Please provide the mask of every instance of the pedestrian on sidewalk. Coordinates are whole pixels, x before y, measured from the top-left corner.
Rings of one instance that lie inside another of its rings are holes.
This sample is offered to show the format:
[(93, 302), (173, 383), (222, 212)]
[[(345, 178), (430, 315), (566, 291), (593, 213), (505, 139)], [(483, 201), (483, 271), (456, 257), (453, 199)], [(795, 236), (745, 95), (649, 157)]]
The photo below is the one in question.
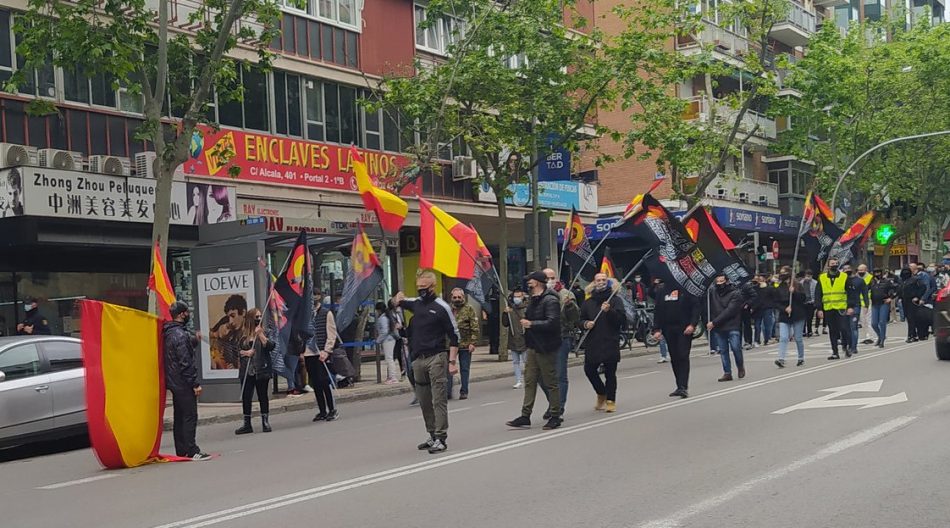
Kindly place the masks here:
[(806, 287), (799, 281), (794, 279), (791, 275), (791, 267), (783, 266), (779, 273), (779, 287), (777, 288), (779, 296), (786, 300), (786, 305), (780, 313), (779, 320), (779, 356), (775, 363), (777, 367), (784, 368), (789, 340), (794, 339), (797, 349), (797, 366), (804, 366), (804, 347), (803, 334), (806, 321), (810, 316), (808, 311)]
[(832, 348), (832, 353), (828, 360), (840, 360), (839, 345), (843, 347), (847, 356), (851, 358), (851, 333), (849, 323), (847, 289), (848, 277), (839, 270), (839, 261), (833, 258), (828, 261), (827, 271), (819, 276), (819, 283), (816, 289), (816, 306), (820, 307), (818, 315), (823, 318), (829, 329), (829, 336)]
[(399, 382), (399, 371), (394, 357), (398, 334), (395, 325), (394, 317), (388, 309), (386, 303), (381, 302), (377, 302), (375, 307), (376, 311), (375, 331), (376, 333), (376, 344), (382, 349), (387, 368), (387, 373), (386, 384), (394, 384)]
[(168, 308), (173, 321), (166, 321), (163, 326), (163, 344), (165, 381), (166, 389), (172, 393), (173, 403), (173, 430), (176, 454), (180, 457), (186, 457), (196, 461), (209, 460), (211, 456), (202, 452), (196, 443), (197, 413), (197, 399), (203, 390), (198, 381), (198, 375), (195, 359), (195, 352), (201, 335), (191, 333), (186, 326), (190, 320), (190, 308), (183, 302), (177, 301)]
[(653, 331), (656, 338), (665, 338), (667, 342), (676, 383), (676, 390), (670, 393), (671, 397), (687, 398), (690, 366), (689, 356), (694, 332), (700, 318), (700, 304), (698, 300), (675, 285), (668, 285), (661, 282), (654, 290), (655, 307)]
[(876, 347), (883, 348), (886, 338), (887, 328), (890, 318), (891, 305), (893, 300), (897, 297), (897, 285), (888, 277), (886, 277), (881, 269), (875, 269), (870, 289), (871, 311), (871, 325), (877, 335)]
[(560, 311), (560, 300), (558, 294), (548, 287), (548, 279), (545, 273), (539, 270), (531, 273), (526, 278), (531, 297), (524, 316), (520, 323), (525, 332), (527, 351), (525, 371), (525, 392), (521, 416), (506, 423), (510, 427), (530, 427), (530, 419), (535, 401), (539, 382), (547, 388), (548, 412), (550, 417), (542, 429), (546, 430), (555, 429), (561, 426), (560, 391), (556, 373), (557, 353), (561, 344)]
[[(606, 274), (598, 272), (587, 288), (587, 298), (581, 305), (579, 327), (586, 332), (586, 345), (584, 371), (597, 397), (595, 410), (611, 413), (616, 412), (617, 368), (620, 359), (620, 350), (619, 339), (621, 330), (626, 319), (623, 303), (616, 295), (610, 295), (619, 291), (619, 283), (608, 279)], [(602, 380), (598, 371), (603, 366), (604, 379)]]
[[(462, 288), (454, 288), (451, 292), (451, 298), (452, 312), (455, 319), (460, 337), (458, 357), (458, 362), (460, 382), (459, 400), (464, 400), (468, 398), (470, 373), (472, 357), (480, 336), (480, 325), (478, 314), (472, 305), (468, 303), (467, 295)], [(446, 384), (447, 398), (451, 400), (453, 395), (454, 376), (448, 375)]]
[(843, 273), (848, 276), (848, 280), (846, 288), (847, 300), (848, 307), (847, 314), (851, 332), (850, 335), (851, 353), (853, 355), (858, 353), (857, 347), (859, 340), (861, 315), (863, 306), (869, 305), (868, 289), (867, 284), (863, 278), (854, 273), (850, 263), (842, 266)]
[(396, 305), (414, 314), (410, 324), (410, 349), (416, 387), (416, 394), (430, 438), (417, 446), (419, 450), (426, 450), (433, 454), (443, 452), (447, 449), (448, 416), (447, 403), (447, 375), (451, 376), (458, 372), (458, 350), (460, 339), (458, 328), (450, 306), (435, 293), (436, 275), (432, 270), (418, 270), (416, 282), (419, 297), (407, 299), (402, 291), (393, 298)]
[(272, 431), (269, 421), (269, 407), (268, 390), (272, 369), (270, 353), (276, 348), (276, 343), (268, 339), (262, 326), (262, 311), (254, 308), (248, 311), (241, 329), (239, 360), (240, 358), (239, 375), (242, 386), (242, 396), (243, 426), (234, 431), (236, 435), (252, 433), (253, 429), (251, 422), (253, 394), (256, 390), (260, 407), (262, 429), (265, 433)]
[(306, 369), (310, 385), (313, 389), (319, 412), (314, 417), (312, 421), (334, 421), (339, 417), (339, 413), (335, 406), (331, 376), (327, 363), (332, 355), (335, 347), (340, 340), (333, 312), (323, 305), (321, 296), (314, 296), (313, 303), (313, 311), (310, 330), (311, 337), (307, 343), (302, 359)]
[(512, 290), (511, 301), (505, 310), (505, 315), (502, 319), (503, 326), (509, 329), (508, 348), (512, 361), (515, 380), (514, 389), (523, 388), (524, 384), (523, 370), (525, 365), (526, 345), (524, 330), (520, 325), (519, 321), (525, 318), (525, 292), (517, 287)]
[(744, 378), (746, 373), (744, 363), (740, 328), (743, 303), (742, 295), (738, 289), (730, 283), (725, 275), (721, 274), (715, 278), (715, 285), (709, 293), (710, 313), (711, 320), (707, 324), (707, 329), (710, 333), (710, 340), (720, 355), (724, 374), (717, 380), (721, 382), (733, 381), (730, 349), (734, 356), (739, 378)]

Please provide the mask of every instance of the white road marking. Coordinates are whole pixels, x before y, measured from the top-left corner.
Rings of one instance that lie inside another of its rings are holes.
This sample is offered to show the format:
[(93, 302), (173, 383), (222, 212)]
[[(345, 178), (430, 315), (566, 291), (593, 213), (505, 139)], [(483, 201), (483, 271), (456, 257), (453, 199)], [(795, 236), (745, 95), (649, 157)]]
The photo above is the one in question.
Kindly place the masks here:
[(797, 410), (842, 407), (858, 407), (862, 410), (896, 403), (902, 403), (908, 401), (907, 394), (903, 392), (887, 397), (876, 397), (841, 399), (837, 398), (855, 392), (879, 392), (883, 384), (884, 379), (824, 389), (818, 392), (828, 392), (829, 394), (775, 411), (771, 414), (785, 414)]
[(507, 441), (459, 453), (374, 473), (318, 487), (303, 490), (231, 508), (161, 525), (155, 528), (201, 528), (214, 525), (338, 493), (343, 492), (473, 459), (602, 427), (616, 423), (739, 392), (834, 368), (840, 368), (847, 365), (894, 353), (917, 345), (910, 344), (892, 349), (864, 355), (846, 362), (831, 362), (820, 366), (803, 369), (685, 399), (678, 400), (594, 420), (588, 423), (565, 427), (557, 431), (534, 435), (530, 437)]
[(34, 489), (43, 490), (52, 490), (98, 481), (121, 476), (121, 473), (106, 473), (100, 475), (59, 483), (39, 487)]
[(624, 377), (621, 379), (631, 379), (645, 376), (658, 373), (661, 371), (649, 371), (651, 372), (642, 373)]
[(497, 401), (495, 402), (490, 402), (481, 404), (481, 407), (486, 407), (490, 406), (503, 404), (507, 402), (503, 401)]
[(463, 407), (455, 409), (450, 409), (447, 414), (451, 414), (456, 412), (460, 412), (472, 409), (472, 407)]
[(849, 449), (869, 443), (905, 426), (917, 419), (917, 416), (910, 415), (897, 418), (876, 426), (851, 435), (833, 443), (813, 454), (795, 461), (787, 465), (740, 484), (719, 495), (698, 502), (668, 517), (642, 524), (639, 528), (677, 528), (683, 526), (686, 520), (719, 507), (741, 495), (749, 492), (761, 485), (784, 477), (798, 470)]

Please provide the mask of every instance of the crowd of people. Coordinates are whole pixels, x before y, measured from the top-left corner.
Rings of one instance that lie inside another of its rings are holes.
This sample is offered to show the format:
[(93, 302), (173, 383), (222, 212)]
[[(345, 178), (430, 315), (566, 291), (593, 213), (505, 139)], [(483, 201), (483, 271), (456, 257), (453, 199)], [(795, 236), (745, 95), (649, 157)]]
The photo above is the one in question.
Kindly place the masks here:
[[(661, 345), (661, 362), (670, 361), (676, 386), (670, 397), (689, 398), (690, 353), (695, 329), (705, 320), (712, 353), (720, 355), (723, 371), (720, 382), (732, 381), (746, 376), (743, 351), (778, 342), (777, 368), (785, 368), (789, 343), (795, 342), (798, 366), (805, 365), (804, 338), (828, 334), (832, 351), (829, 361), (858, 354), (858, 343), (884, 348), (889, 324), (897, 317), (908, 323), (908, 343), (929, 338), (935, 293), (950, 282), (949, 268), (912, 264), (897, 274), (860, 265), (855, 268), (832, 259), (817, 279), (810, 270), (795, 276), (787, 265), (770, 277), (759, 274), (743, 285), (731, 284), (725, 275), (717, 276), (705, 299), (698, 299), (674, 285), (655, 279), (648, 288), (639, 276), (624, 285), (600, 272), (585, 289), (566, 288), (552, 268), (536, 271), (525, 277), (526, 288), (514, 287), (505, 302), (500, 323), (506, 330), (516, 389), (524, 389), (520, 415), (505, 424), (516, 429), (530, 427), (538, 389), (547, 397), (543, 430), (557, 429), (562, 425), (568, 390), (567, 362), (571, 351), (578, 345), (575, 331), (579, 331), (584, 348), (584, 372), (594, 392), (594, 409), (610, 413), (617, 411), (617, 369), (620, 358), (620, 335), (628, 321), (623, 299), (654, 306), (651, 332)], [(411, 298), (400, 292), (376, 306), (375, 339), (385, 358), (388, 384), (398, 383), (404, 373), (415, 391), (412, 404), (419, 404), (428, 436), (417, 448), (436, 454), (448, 447), (448, 402), (453, 396), (454, 375), (460, 374), (459, 400), (468, 398), (472, 355), (480, 338), (481, 321), (463, 289), (452, 289), (448, 303), (436, 293), (437, 275), (428, 269), (417, 272), (417, 295)], [(195, 442), (197, 399), (201, 392), (194, 357), (200, 335), (188, 332), (189, 308), (180, 301), (171, 307), (172, 321), (165, 324), (166, 385), (173, 395), (176, 454), (196, 460), (208, 459)], [(340, 415), (333, 398), (334, 376), (331, 358), (342, 343), (332, 310), (328, 309), (321, 293), (314, 296), (309, 340), (299, 345), (299, 361), (305, 365), (308, 389), (314, 393), (318, 412), (312, 421), (335, 421)], [(276, 344), (263, 328), (261, 310), (251, 308), (239, 333), (241, 392), (244, 422), (235, 434), (253, 433), (251, 413), (253, 395), (258, 394), (262, 431), (270, 432), (267, 386), (274, 372), (270, 355)]]

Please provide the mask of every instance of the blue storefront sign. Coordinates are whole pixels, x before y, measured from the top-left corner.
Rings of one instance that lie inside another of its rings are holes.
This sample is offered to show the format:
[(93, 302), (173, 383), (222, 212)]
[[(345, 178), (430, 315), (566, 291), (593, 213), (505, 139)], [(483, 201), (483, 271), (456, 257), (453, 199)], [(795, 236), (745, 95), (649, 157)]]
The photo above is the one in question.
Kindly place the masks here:
[(800, 218), (792, 218), (778, 214), (723, 207), (713, 207), (713, 214), (722, 227), (742, 230), (797, 235), (800, 222)]
[[(573, 208), (580, 211), (588, 212), (597, 211), (596, 193), (592, 186), (577, 181), (539, 181), (539, 204), (541, 208), (559, 210), (569, 210)], [(509, 185), (511, 195), (505, 201), (510, 205), (525, 207), (530, 206), (530, 184), (519, 184)], [(487, 184), (483, 183), (480, 189), (479, 200), (484, 201), (495, 201), (495, 196)]]
[[(565, 148), (561, 147), (553, 150), (548, 154), (545, 157), (538, 166), (538, 182), (555, 181), (563, 181), (571, 179), (571, 153)], [(548, 145), (549, 147), (556, 143), (556, 137), (552, 135), (548, 139)]]

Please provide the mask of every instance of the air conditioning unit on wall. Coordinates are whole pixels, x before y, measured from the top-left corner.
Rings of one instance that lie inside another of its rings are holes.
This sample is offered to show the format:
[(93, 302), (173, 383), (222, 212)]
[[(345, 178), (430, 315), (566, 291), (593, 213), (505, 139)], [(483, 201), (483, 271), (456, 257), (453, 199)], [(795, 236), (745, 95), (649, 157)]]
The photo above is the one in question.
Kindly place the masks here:
[(82, 166), (82, 153), (57, 149), (39, 149), (38, 154), (39, 166), (44, 167), (66, 170), (79, 170)]
[(473, 180), (477, 174), (477, 163), (473, 158), (465, 156), (457, 156), (453, 158), (453, 168), (452, 166), (453, 181)]
[(0, 168), (4, 168), (16, 166), (36, 166), (38, 162), (38, 152), (36, 148), (16, 144), (0, 143)]
[[(157, 153), (155, 152), (148, 151), (135, 154), (134, 161), (135, 176), (145, 178), (154, 178), (153, 164), (157, 157)], [(184, 171), (183, 166), (179, 166), (174, 173), (174, 179), (179, 180), (184, 178)]]
[(131, 168), (130, 160), (128, 158), (113, 156), (95, 155), (97, 156), (90, 156), (88, 160), (88, 171), (90, 172), (120, 176), (128, 176)]

